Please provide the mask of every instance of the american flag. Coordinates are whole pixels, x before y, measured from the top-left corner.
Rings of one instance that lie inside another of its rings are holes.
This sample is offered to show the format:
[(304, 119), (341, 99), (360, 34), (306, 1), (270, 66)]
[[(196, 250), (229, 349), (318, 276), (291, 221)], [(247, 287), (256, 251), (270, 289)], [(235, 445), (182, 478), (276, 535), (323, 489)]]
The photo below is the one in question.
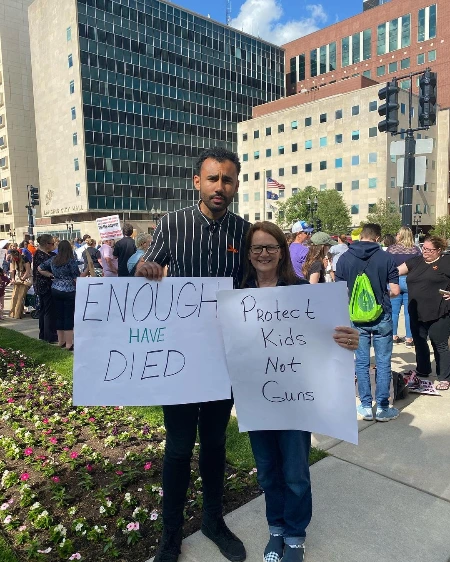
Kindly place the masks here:
[(267, 178), (267, 187), (272, 188), (286, 189), (285, 188), (285, 186), (272, 178)]

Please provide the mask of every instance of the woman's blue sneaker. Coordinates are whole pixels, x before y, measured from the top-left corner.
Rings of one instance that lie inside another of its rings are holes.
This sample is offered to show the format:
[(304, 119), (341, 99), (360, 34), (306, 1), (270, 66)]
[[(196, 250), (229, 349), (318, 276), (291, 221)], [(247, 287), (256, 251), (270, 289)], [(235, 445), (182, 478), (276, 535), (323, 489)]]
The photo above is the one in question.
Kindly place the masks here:
[(399, 414), (400, 413), (398, 409), (393, 407), (389, 407), (387, 408), (377, 408), (376, 413), (375, 420), (381, 422), (385, 422), (398, 418)]
[(364, 407), (361, 404), (357, 406), (357, 414), (362, 417), (363, 420), (369, 421), (373, 421), (373, 412), (372, 408), (368, 407)]

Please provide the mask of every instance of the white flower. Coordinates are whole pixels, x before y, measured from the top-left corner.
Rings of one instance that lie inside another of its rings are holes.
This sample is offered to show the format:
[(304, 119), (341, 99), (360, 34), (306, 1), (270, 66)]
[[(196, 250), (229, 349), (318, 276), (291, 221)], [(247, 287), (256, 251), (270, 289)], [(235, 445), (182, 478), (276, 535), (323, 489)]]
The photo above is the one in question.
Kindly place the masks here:
[(68, 509), (68, 514), (71, 516), (75, 515), (75, 514), (77, 510), (78, 509), (74, 506)]
[(101, 514), (105, 513), (106, 511), (105, 507), (103, 505), (101, 506), (100, 506), (99, 510)]
[(155, 511), (153, 511), (150, 515), (150, 519), (153, 520), (153, 521), (158, 519), (158, 513)]
[(12, 519), (12, 517), (13, 516), (9, 515), (4, 519), (4, 524), (6, 525), (10, 523)]
[(50, 547), (46, 548), (48, 549), (42, 550), (37, 550), (38, 553), (43, 554), (47, 554), (51, 552), (52, 548)]
[(82, 530), (83, 526), (83, 524), (82, 523), (78, 523), (75, 528), (75, 532), (76, 531), (78, 532)]

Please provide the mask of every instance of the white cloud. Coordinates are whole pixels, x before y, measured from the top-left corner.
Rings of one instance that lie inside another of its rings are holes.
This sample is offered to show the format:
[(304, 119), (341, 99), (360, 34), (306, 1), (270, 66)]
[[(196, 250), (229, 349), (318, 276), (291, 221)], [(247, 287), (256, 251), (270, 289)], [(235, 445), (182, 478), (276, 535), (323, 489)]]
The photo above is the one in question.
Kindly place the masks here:
[(279, 0), (246, 0), (242, 5), (239, 13), (237, 17), (231, 20), (230, 26), (245, 32), (259, 37), (275, 44), (283, 44), (313, 32), (319, 29), (320, 25), (327, 21), (327, 15), (321, 4), (311, 4), (306, 6), (307, 14), (305, 17), (295, 20), (290, 20), (280, 24), (284, 12)]

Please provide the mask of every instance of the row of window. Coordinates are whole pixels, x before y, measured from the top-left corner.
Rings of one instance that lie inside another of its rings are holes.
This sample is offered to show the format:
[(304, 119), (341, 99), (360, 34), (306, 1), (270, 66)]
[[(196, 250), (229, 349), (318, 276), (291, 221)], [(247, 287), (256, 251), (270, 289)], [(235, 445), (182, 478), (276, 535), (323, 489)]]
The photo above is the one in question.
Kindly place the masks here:
[[(377, 152), (372, 152), (368, 154), (368, 163), (377, 163)], [(351, 161), (352, 165), (359, 165), (360, 161), (360, 156), (358, 155), (351, 156)], [(342, 167), (342, 158), (336, 158), (335, 161), (335, 167)], [(320, 170), (327, 169), (327, 161), (320, 161)], [(294, 174), (298, 173), (298, 166), (292, 166), (292, 173)], [(278, 147), (278, 154), (284, 154), (284, 147)], [(271, 149), (266, 149), (266, 157), (271, 157)], [(254, 156), (255, 160), (259, 159), (259, 151), (256, 151)], [(248, 154), (243, 154), (243, 160), (244, 162), (248, 160)], [(310, 169), (306, 169), (311, 164), (305, 164), (305, 173), (312, 170)], [(313, 141), (306, 141), (307, 143), (311, 143)], [(291, 146), (295, 147), (298, 145), (293, 145)], [(292, 151), (296, 153), (296, 149)], [(280, 170), (284, 170), (284, 168), (280, 168)]]
[[(309, 173), (313, 171), (313, 163), (305, 163), (304, 168), (304, 173)], [(335, 169), (339, 169), (343, 168), (343, 158), (339, 158), (335, 160)], [(373, 188), (377, 188), (377, 182), (376, 178), (369, 178), (369, 187)], [(328, 165), (327, 161), (321, 161), (319, 164), (319, 170), (327, 170)], [(352, 156), (352, 166), (357, 166), (360, 162), (359, 156)], [(278, 177), (285, 177), (285, 168), (278, 168)], [(291, 167), (291, 174), (295, 175), (298, 174), (298, 166), (296, 165)], [(254, 173), (254, 180), (257, 181), (261, 179), (261, 173), (258, 171)], [(377, 153), (372, 153), (372, 158), (371, 163), (377, 163)], [(249, 174), (243, 174), (243, 184), (249, 181)], [(266, 177), (272, 177), (267, 175), (268, 171), (266, 171)], [(351, 189), (357, 189), (360, 187), (354, 187)]]
[[(398, 71), (398, 62), (394, 61), (386, 65), (381, 65), (377, 67), (376, 72), (377, 76), (380, 77), (386, 75), (386, 69), (388, 73), (393, 73)], [(403, 70), (410, 68), (410, 57), (400, 60), (400, 69)], [(417, 64), (420, 65), (424, 64), (426, 61), (425, 56), (426, 58), (426, 53), (421, 53), (417, 55)], [(436, 50), (432, 50), (428, 52), (427, 57), (428, 62), (432, 62), (436, 60)], [(407, 87), (402, 86), (403, 89), (408, 89), (410, 82), (408, 79), (405, 83), (407, 83)]]

